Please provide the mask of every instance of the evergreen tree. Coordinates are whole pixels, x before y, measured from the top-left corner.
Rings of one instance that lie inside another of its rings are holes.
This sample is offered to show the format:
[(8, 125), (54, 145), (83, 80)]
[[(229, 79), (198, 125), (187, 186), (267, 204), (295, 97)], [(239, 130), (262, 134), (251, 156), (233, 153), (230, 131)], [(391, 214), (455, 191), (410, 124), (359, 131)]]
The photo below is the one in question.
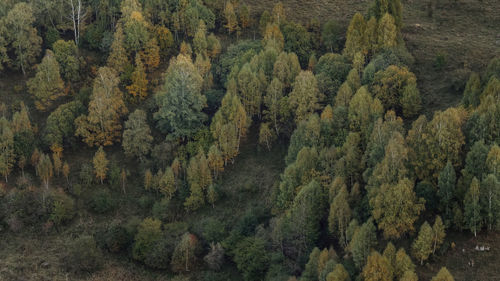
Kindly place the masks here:
[(60, 76), (59, 65), (52, 51), (47, 50), (42, 62), (38, 65), (36, 75), (27, 82), (29, 92), (34, 96), (36, 108), (42, 111), (46, 111), (50, 109), (54, 101), (65, 94), (64, 89), (64, 83)]

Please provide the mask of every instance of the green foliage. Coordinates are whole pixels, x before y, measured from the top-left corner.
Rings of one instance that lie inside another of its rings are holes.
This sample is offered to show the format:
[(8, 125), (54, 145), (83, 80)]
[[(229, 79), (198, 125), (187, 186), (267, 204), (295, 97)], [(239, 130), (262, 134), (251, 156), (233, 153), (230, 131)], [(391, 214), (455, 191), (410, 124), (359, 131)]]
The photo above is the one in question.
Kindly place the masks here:
[(314, 72), (317, 78), (318, 82), (318, 87), (321, 93), (323, 93), (326, 95), (327, 101), (332, 101), (334, 98), (341, 85), (346, 79), (351, 69), (351, 66), (348, 61), (346, 57), (338, 54), (328, 53), (322, 56), (321, 56), (318, 62), (314, 68)]
[(476, 236), (478, 231), (480, 231), (482, 226), (483, 220), (481, 212), (480, 204), (479, 199), (480, 201), (480, 184), (478, 179), (474, 177), (471, 182), (469, 191), (467, 193), (464, 200), (464, 216), (466, 227)]
[(141, 223), (138, 228), (137, 234), (135, 235), (134, 242), (132, 250), (132, 254), (133, 258), (140, 261), (144, 261), (145, 259), (155, 247), (162, 235), (161, 225), (161, 221), (155, 219), (149, 218), (145, 218)]
[(175, 248), (172, 256), (171, 265), (171, 269), (175, 272), (190, 271), (194, 266), (197, 258), (196, 255), (199, 249), (198, 240), (196, 236), (189, 233), (185, 233), (182, 237), (180, 241)]
[(55, 144), (62, 146), (64, 142), (70, 140), (74, 136), (75, 130), (74, 120), (85, 111), (84, 107), (82, 103), (78, 101), (73, 101), (68, 103), (61, 105), (50, 114), (47, 119), (46, 124), (45, 130), (43, 135), (43, 139), (46, 145), (49, 146)]
[(125, 151), (126, 155), (138, 157), (142, 161), (144, 161), (144, 157), (150, 152), (151, 148), (151, 143), (153, 140), (149, 126), (146, 119), (146, 113), (138, 108), (137, 110), (130, 114), (128, 119), (125, 123), (125, 129), (123, 133), (123, 140), (122, 145)]
[(333, 20), (329, 20), (323, 25), (321, 37), (323, 45), (331, 52), (337, 51), (340, 49), (341, 45), (342, 32), (343, 32), (340, 26), (337, 22)]
[(75, 213), (75, 206), (73, 199), (65, 194), (61, 192), (54, 195), (52, 203), (52, 210), (50, 215), (50, 219), (55, 225), (60, 225), (69, 221), (74, 217)]
[(423, 265), (423, 262), (428, 259), (429, 255), (433, 252), (433, 231), (430, 225), (426, 221), (421, 227), (417, 237), (412, 244), (412, 253), (415, 258), (420, 261), (420, 264)]
[(75, 82), (79, 79), (79, 72), (80, 64), (78, 60), (77, 53), (78, 49), (74, 42), (74, 41), (57, 40), (52, 46), (55, 58), (59, 64), (60, 68), (60, 72), (63, 77), (66, 81), (70, 81)]
[(234, 260), (236, 264), (238, 269), (243, 273), (244, 280), (248, 281), (257, 280), (261, 280), (262, 277), (267, 270), (269, 259), (268, 253), (266, 249), (266, 245), (265, 241), (259, 238), (255, 237), (249, 237), (244, 239), (236, 245), (234, 252)]
[(61, 261), (65, 266), (67, 270), (76, 273), (91, 273), (95, 271), (101, 267), (103, 258), (101, 253), (97, 247), (93, 236), (83, 235), (76, 239), (71, 242), (67, 247), (68, 251), (63, 257)]
[(312, 41), (311, 35), (302, 25), (291, 22), (284, 22), (280, 27), (283, 34), (285, 40), (284, 51), (291, 53), (295, 53), (298, 57), (300, 62), (303, 67), (307, 66), (310, 54), (312, 53)]
[(104, 189), (97, 191), (93, 193), (88, 204), (88, 205), (92, 211), (99, 214), (103, 214), (108, 213), (114, 209), (116, 207), (117, 203), (115, 199), (110, 193), (108, 190)]
[(3, 116), (0, 120), (0, 172), (5, 178), (6, 182), (8, 181), (8, 177), (15, 163), (15, 157), (16, 157), (14, 149), (14, 136), (9, 124), (8, 120)]
[(355, 231), (351, 241), (349, 247), (353, 256), (353, 259), (356, 266), (359, 269), (363, 268), (370, 253), (372, 249), (377, 243), (376, 228), (374, 224), (372, 219), (370, 219)]
[(190, 58), (181, 54), (177, 58), (172, 59), (165, 75), (165, 83), (162, 90), (155, 94), (155, 100), (159, 110), (153, 115), (158, 122), (158, 127), (164, 132), (168, 132), (170, 138), (177, 139), (184, 139), (189, 138), (199, 129), (206, 117), (202, 110), (206, 105), (206, 97), (201, 94), (202, 78), (193, 64)]
[(450, 272), (448, 271), (446, 267), (442, 267), (444, 268), (441, 268), (437, 275), (430, 280), (432, 281), (454, 281), (454, 279)]

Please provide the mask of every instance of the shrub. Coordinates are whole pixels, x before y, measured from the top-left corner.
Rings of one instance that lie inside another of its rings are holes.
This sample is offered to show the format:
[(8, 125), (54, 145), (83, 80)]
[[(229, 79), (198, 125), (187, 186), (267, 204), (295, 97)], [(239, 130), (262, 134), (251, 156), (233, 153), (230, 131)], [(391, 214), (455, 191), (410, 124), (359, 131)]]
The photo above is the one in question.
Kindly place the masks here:
[(69, 221), (73, 218), (75, 214), (74, 201), (72, 198), (62, 192), (61, 192), (54, 195), (52, 203), (52, 208), (50, 216), (50, 220), (56, 225), (59, 225)]
[(143, 222), (139, 225), (137, 233), (135, 236), (135, 241), (133, 246), (132, 251), (133, 258), (140, 261), (144, 261), (145, 259), (150, 253), (154, 248), (161, 237), (162, 236), (161, 223), (158, 219), (147, 218), (142, 221)]
[(97, 232), (95, 237), (97, 243), (100, 247), (109, 251), (115, 253), (122, 251), (126, 249), (131, 245), (133, 241), (133, 237), (131, 234), (124, 226), (120, 225), (112, 224), (107, 229)]
[(97, 191), (93, 193), (91, 200), (90, 198), (89, 206), (91, 210), (97, 213), (102, 214), (106, 213), (114, 209), (116, 205), (116, 202), (111, 195), (106, 189), (102, 189)]
[(68, 246), (68, 253), (63, 257), (62, 262), (65, 266), (68, 271), (75, 273), (91, 273), (98, 269), (100, 266), (102, 258), (102, 254), (97, 247), (93, 236), (83, 235), (71, 242)]
[(144, 262), (147, 266), (158, 269), (167, 269), (170, 265), (172, 253), (174, 250), (174, 246), (173, 241), (162, 239), (158, 241), (145, 257)]

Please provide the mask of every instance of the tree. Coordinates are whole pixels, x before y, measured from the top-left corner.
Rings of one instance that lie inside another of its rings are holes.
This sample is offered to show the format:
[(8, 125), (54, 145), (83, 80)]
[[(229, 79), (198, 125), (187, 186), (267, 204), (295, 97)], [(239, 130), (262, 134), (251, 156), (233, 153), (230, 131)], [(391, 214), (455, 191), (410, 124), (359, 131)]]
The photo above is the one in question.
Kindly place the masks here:
[(277, 57), (273, 67), (273, 76), (276, 78), (282, 83), (284, 88), (287, 89), (290, 87), (295, 80), (301, 69), (300, 64), (298, 58), (296, 54), (292, 53), (281, 52), (278, 57)]
[(349, 197), (348, 192), (344, 184), (341, 189), (334, 199), (330, 207), (330, 212), (328, 217), (329, 227), (330, 232), (337, 234), (340, 242), (344, 248), (347, 247), (348, 243), (346, 235), (347, 228), (352, 216), (348, 201)]
[(355, 93), (350, 102), (349, 107), (348, 113), (349, 125), (352, 131), (361, 132), (363, 137), (366, 139), (368, 138), (370, 132), (369, 128), (372, 122), (382, 115), (384, 110), (380, 100), (372, 98), (371, 94), (368, 92), (367, 88), (363, 86)]
[(159, 189), (160, 193), (164, 195), (167, 199), (171, 199), (173, 196), (177, 188), (176, 185), (175, 177), (173, 171), (171, 167), (167, 167), (160, 180), (158, 184)]
[(423, 262), (428, 259), (429, 255), (433, 252), (433, 231), (430, 225), (426, 222), (424, 222), (421, 227), (419, 233), (417, 237), (412, 244), (412, 253), (415, 258), (419, 260), (421, 265), (423, 265)]
[(419, 112), (421, 108), (421, 100), (420, 93), (418, 89), (415, 84), (410, 84), (403, 88), (403, 92), (400, 101), (404, 117), (411, 117), (416, 116)]
[(69, 180), (70, 168), (69, 164), (65, 161), (63, 165), (62, 170), (63, 175), (66, 179), (66, 180), (69, 185)]
[(103, 180), (106, 178), (107, 174), (109, 161), (106, 157), (106, 153), (104, 151), (102, 146), (100, 146), (98, 150), (96, 152), (93, 159), (94, 172), (96, 176), (96, 178), (100, 180), (101, 184), (103, 184)]
[(462, 104), (467, 108), (473, 108), (477, 107), (480, 103), (481, 86), (481, 82), (480, 77), (477, 73), (473, 72), (472, 72), (466, 85), (464, 91), (462, 100)]
[(249, 63), (246, 63), (241, 69), (238, 75), (237, 79), (241, 100), (245, 108), (245, 110), (250, 117), (256, 116), (260, 117), (261, 113), (262, 93), (261, 89), (261, 85), (256, 72), (252, 71)]
[(260, 129), (259, 132), (259, 145), (264, 146), (270, 151), (273, 143), (276, 137), (276, 136), (269, 126), (269, 123), (261, 123)]
[(238, 21), (237, 16), (234, 10), (234, 7), (232, 1), (227, 1), (224, 9), (224, 13), (226, 24), (224, 25), (228, 30), (229, 35), (238, 29)]
[(160, 239), (162, 235), (161, 225), (161, 221), (156, 219), (150, 218), (145, 218), (139, 225), (137, 229), (137, 233), (134, 238), (134, 243), (132, 247), (132, 257), (137, 260), (143, 261), (154, 248), (156, 244)]
[(397, 44), (397, 40), (398, 32), (395, 23), (394, 18), (390, 14), (386, 13), (387, 14), (383, 15), (379, 22), (378, 33), (378, 48), (382, 49), (387, 48), (395, 47)]
[(359, 229), (355, 231), (351, 241), (349, 247), (352, 253), (354, 262), (357, 268), (361, 269), (365, 264), (368, 257), (373, 248), (377, 243), (376, 232), (376, 228), (373, 223), (372, 219), (370, 219), (362, 225)]
[(208, 164), (213, 173), (213, 178), (216, 179), (220, 173), (224, 171), (224, 160), (221, 152), (218, 147), (215, 144), (210, 147), (208, 152), (207, 154), (207, 158)]
[(155, 100), (159, 110), (154, 114), (154, 118), (158, 121), (158, 126), (162, 131), (170, 133), (169, 137), (183, 139), (190, 138), (199, 129), (206, 117), (202, 110), (206, 105), (206, 97), (202, 95), (201, 90), (203, 79), (188, 56), (181, 54), (171, 60), (165, 76), (165, 82), (162, 90), (158, 91), (155, 95)]
[(320, 253), (320, 252), (319, 248), (315, 247), (313, 249), (309, 255), (309, 259), (305, 266), (305, 268), (301, 276), (301, 280), (309, 281), (312, 280), (318, 280), (318, 264)]
[(455, 192), (456, 175), (453, 167), (450, 161), (448, 161), (445, 167), (439, 175), (438, 182), (438, 189), (437, 194), (439, 197), (441, 202), (440, 206), (443, 208), (445, 216), (445, 220), (451, 220), (451, 212), (452, 204)]
[(495, 144), (491, 146), (490, 151), (489, 151), (487, 156), (486, 163), (489, 172), (494, 175), (498, 178), (500, 178), (500, 146), (497, 144)]
[(147, 96), (147, 90), (148, 82), (143, 64), (141, 59), (139, 55), (136, 55), (135, 62), (136, 66), (132, 74), (131, 79), (132, 84), (126, 87), (128, 91), (134, 98), (138, 98), (140, 100), (144, 100)]
[(337, 264), (332, 272), (327, 275), (326, 280), (327, 281), (349, 281), (351, 280), (349, 274), (345, 268), (342, 264)]
[(436, 216), (436, 218), (434, 224), (432, 228), (433, 234), (433, 254), (434, 254), (436, 250), (444, 241), (444, 239), (446, 235), (445, 231), (445, 227), (442, 220), (440, 216)]
[(138, 109), (129, 115), (129, 119), (125, 123), (125, 129), (123, 133), (123, 141), (122, 145), (127, 156), (131, 156), (138, 157), (142, 162), (145, 156), (150, 152), (153, 139), (151, 135), (151, 131), (146, 119), (147, 119), (145, 111)]
[(144, 63), (148, 72), (151, 72), (159, 66), (160, 62), (160, 47), (158, 46), (158, 42), (156, 38), (153, 38), (148, 41), (144, 47), (144, 51), (140, 52), (141, 57), (144, 61)]
[(75, 131), (76, 127), (75, 120), (78, 116), (85, 112), (85, 108), (83, 104), (79, 101), (71, 101), (71, 102), (61, 105), (53, 111), (50, 114), (47, 118), (46, 123), (45, 130), (43, 136), (44, 143), (48, 145), (57, 144), (63, 147), (63, 143), (68, 140), (75, 135)]
[(363, 17), (360, 13), (356, 13), (353, 17), (349, 25), (346, 36), (346, 40), (345, 47), (343, 53), (352, 59), (357, 52), (365, 53), (367, 52), (366, 48), (365, 35), (366, 23)]
[(49, 156), (46, 154), (42, 153), (36, 165), (36, 172), (39, 177), (42, 181), (46, 190), (47, 191), (48, 191), (49, 185), (49, 180), (52, 178), (53, 174), (53, 166)]
[(340, 49), (341, 43), (342, 34), (343, 30), (337, 22), (333, 20), (328, 20), (323, 26), (322, 32), (321, 36), (322, 42), (327, 49), (332, 53)]
[(171, 266), (172, 271), (177, 272), (187, 271), (188, 272), (194, 267), (196, 260), (196, 255), (199, 247), (198, 242), (198, 238), (193, 234), (189, 233), (185, 233), (182, 237), (180, 242), (177, 245), (172, 255)]
[(404, 248), (400, 248), (396, 253), (395, 259), (394, 270), (394, 274), (395, 280), (397, 277), (397, 280), (403, 279), (404, 276), (407, 275), (407, 272), (411, 272), (413, 273), (415, 269), (415, 265), (413, 263), (411, 259), (406, 253), (405, 249)]
[[(386, 109), (391, 109), (398, 110), (402, 108), (402, 98), (405, 87), (410, 86), (416, 88), (416, 76), (405, 67), (402, 67), (391, 65), (384, 70), (376, 72), (372, 84), (372, 90), (375, 96), (380, 99)], [(418, 93), (412, 93), (415, 95)]]
[(107, 146), (120, 139), (122, 127), (120, 123), (120, 118), (128, 112), (123, 101), (122, 94), (118, 86), (119, 80), (114, 70), (107, 67), (100, 67), (97, 76), (94, 80), (93, 90), (88, 108), (88, 116), (82, 115), (75, 120), (76, 128), (75, 135), (83, 137), (85, 142), (90, 146), (99, 145)]
[(286, 17), (284, 7), (282, 2), (280, 1), (274, 5), (271, 15), (272, 15), (272, 21), (278, 25), (278, 27), (281, 23), (286, 21)]
[(304, 120), (312, 113), (321, 108), (320, 103), (323, 99), (322, 95), (319, 91), (317, 81), (315, 77), (311, 71), (301, 71), (293, 84), (293, 89), (289, 96), (289, 100), (290, 104), (295, 111), (295, 117), (297, 122)]
[(448, 271), (446, 267), (442, 267), (438, 273), (435, 277), (433, 277), (431, 281), (454, 281), (454, 279), (450, 272)]
[(470, 188), (465, 197), (464, 202), (464, 213), (465, 223), (468, 229), (477, 237), (477, 232), (481, 229), (483, 220), (482, 220), (480, 204), (479, 199), (480, 201), (480, 184), (478, 179), (474, 177), (470, 185)]
[(125, 16), (121, 19), (124, 19), (123, 29), (124, 35), (124, 45), (128, 52), (129, 53), (133, 52), (137, 53), (144, 48), (149, 40), (148, 24), (145, 20), (142, 14), (139, 10), (133, 10), (129, 16)]
[(239, 146), (242, 138), (246, 136), (247, 130), (250, 124), (251, 120), (249, 120), (246, 112), (237, 95), (229, 91), (224, 97), (222, 101), (221, 106), (212, 120), (210, 129), (218, 147), (222, 154), (225, 164), (226, 164), (237, 156), (239, 152)]
[(42, 40), (38, 35), (35, 27), (33, 27), (35, 20), (32, 7), (29, 3), (21, 2), (13, 6), (13, 7), (5, 17), (6, 37), (12, 48), (16, 57), (13, 61), (14, 67), (22, 70), (23, 74), (26, 74), (26, 70), (36, 59), (40, 53)]
[(14, 135), (12, 131), (11, 126), (6, 118), (2, 117), (0, 120), (0, 172), (4, 177), (6, 182), (8, 182), (8, 177), (15, 163), (16, 156), (14, 149)]
[(388, 242), (382, 254), (382, 255), (387, 261), (389, 265), (390, 270), (393, 275), (395, 275), (396, 259), (396, 249), (392, 242)]
[(264, 103), (265, 107), (264, 111), (264, 119), (270, 122), (275, 132), (278, 137), (282, 129), (285, 125), (287, 120), (287, 113), (290, 113), (287, 109), (288, 103), (286, 99), (283, 94), (284, 90), (284, 84), (276, 78), (274, 78), (269, 85), (267, 89), (266, 93), (264, 97)]
[(363, 280), (368, 281), (392, 281), (393, 276), (388, 261), (381, 255), (375, 251), (370, 254), (371, 255), (367, 258), (367, 262), (362, 271)]
[(489, 174), (482, 182), (481, 195), (480, 201), (487, 218), (486, 220), (489, 230), (493, 230), (493, 226), (498, 226), (498, 219), (497, 219), (500, 215), (500, 182), (497, 177), (493, 174)]
[(239, 18), (242, 30), (243, 29), (247, 29), (250, 25), (251, 24), (250, 11), (249, 7), (246, 5), (242, 5), (240, 8), (239, 14)]
[(406, 271), (401, 277), (399, 280), (400, 281), (418, 281), (418, 277), (416, 273), (413, 271)]
[(208, 47), (207, 39), (206, 36), (206, 32), (207, 32), (205, 23), (201, 20), (198, 27), (194, 37), (193, 39), (193, 43), (194, 51), (197, 55), (206, 55)]
[(153, 175), (150, 169), (147, 169), (144, 174), (144, 188), (147, 190), (151, 189), (154, 185), (153, 180), (154, 182)]
[(268, 264), (270, 260), (265, 245), (265, 241), (260, 238), (254, 237), (245, 238), (236, 245), (234, 252), (234, 260), (236, 264), (238, 269), (243, 273), (244, 280), (248, 281), (255, 280), (259, 280), (267, 270)]
[(66, 81), (71, 81), (76, 82), (79, 78), (79, 62), (77, 57), (77, 53), (78, 49), (74, 41), (70, 41), (58, 40), (52, 46), (55, 58), (59, 64), (61, 74)]
[(125, 38), (124, 36), (122, 24), (119, 23), (116, 28), (114, 35), (112, 44), (110, 54), (107, 60), (107, 66), (115, 70), (119, 74), (123, 73), (126, 67), (129, 63), (127, 51), (125, 50), (124, 43)]
[(44, 111), (48, 110), (56, 99), (64, 95), (64, 83), (60, 76), (59, 65), (52, 51), (47, 50), (42, 62), (37, 66), (36, 76), (29, 80), (27, 84), (30, 93), (34, 96), (37, 109)]
[(205, 192), (212, 183), (212, 179), (211, 172), (208, 161), (202, 148), (200, 147), (198, 154), (190, 159), (188, 169), (187, 168), (188, 181), (190, 189), (190, 196), (186, 200), (184, 204), (187, 210), (192, 211), (197, 209), (202, 206), (205, 202)]
[(62, 168), (62, 154), (63, 148), (57, 144), (53, 144), (50, 148), (52, 152), (52, 158), (54, 171), (56, 174), (56, 176), (59, 176)]
[(405, 177), (395, 185), (391, 184), (383, 184), (380, 189), (375, 198), (370, 201), (370, 204), (373, 208), (372, 212), (373, 216), (378, 223), (378, 227), (384, 231), (384, 236), (387, 238), (399, 238), (406, 233), (414, 230), (413, 223), (417, 220), (419, 215), (425, 208), (423, 200), (418, 200), (415, 193), (413, 190), (414, 183)]

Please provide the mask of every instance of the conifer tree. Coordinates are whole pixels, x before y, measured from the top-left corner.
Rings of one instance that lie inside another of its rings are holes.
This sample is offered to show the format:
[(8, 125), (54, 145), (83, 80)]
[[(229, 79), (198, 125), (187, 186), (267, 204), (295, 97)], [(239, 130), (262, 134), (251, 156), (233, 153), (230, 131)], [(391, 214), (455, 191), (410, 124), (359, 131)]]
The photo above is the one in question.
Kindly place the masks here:
[(59, 65), (51, 50), (47, 50), (42, 62), (37, 67), (37, 71), (35, 76), (27, 82), (29, 91), (34, 96), (36, 108), (42, 111), (46, 111), (50, 109), (54, 101), (65, 94), (64, 89), (64, 83), (60, 76)]
[(106, 157), (106, 153), (104, 151), (102, 146), (100, 146), (98, 150), (96, 152), (93, 159), (94, 172), (96, 176), (96, 178), (100, 180), (101, 184), (103, 184), (103, 182), (107, 175), (109, 161)]
[(428, 259), (429, 255), (433, 252), (433, 231), (430, 225), (426, 221), (421, 227), (417, 237), (414, 241), (412, 245), (412, 253), (415, 258), (419, 260), (421, 265), (423, 265), (423, 262)]
[(481, 230), (483, 220), (482, 220), (480, 204), (479, 199), (480, 201), (480, 184), (478, 179), (474, 177), (471, 182), (469, 191), (467, 193), (464, 200), (464, 213), (465, 223), (468, 229), (477, 237), (477, 232)]
[(131, 79), (132, 84), (127, 87), (129, 94), (138, 99), (141, 100), (145, 99), (147, 96), (147, 90), (148, 82), (145, 71), (144, 66), (141, 59), (139, 55), (136, 55), (135, 62), (136, 66), (132, 74)]
[(120, 118), (128, 111), (124, 104), (122, 94), (118, 86), (119, 80), (114, 70), (107, 67), (101, 67), (98, 71), (97, 76), (94, 81), (93, 90), (89, 105), (88, 116), (83, 115), (74, 120), (77, 128), (75, 135), (83, 137), (85, 142), (90, 146), (101, 145), (107, 146), (120, 139), (122, 127), (120, 123)]

